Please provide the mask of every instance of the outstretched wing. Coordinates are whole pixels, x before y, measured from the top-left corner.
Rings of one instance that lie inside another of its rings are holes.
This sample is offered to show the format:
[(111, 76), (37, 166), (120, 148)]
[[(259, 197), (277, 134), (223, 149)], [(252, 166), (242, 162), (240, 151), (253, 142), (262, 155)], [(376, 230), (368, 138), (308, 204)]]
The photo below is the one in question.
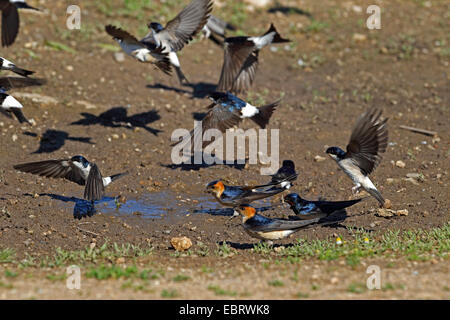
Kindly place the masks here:
[(91, 168), (88, 176), (84, 193), (84, 198), (90, 201), (94, 201), (101, 200), (103, 196), (104, 192), (104, 188), (103, 179), (100, 171), (95, 163), (91, 164)]
[(190, 4), (183, 9), (174, 19), (168, 22), (164, 30), (160, 31), (158, 35), (163, 39), (169, 41), (172, 51), (178, 51), (182, 49), (184, 45), (190, 41), (196, 33), (200, 31), (208, 21), (212, 7), (213, 2), (210, 0), (193, 0)]
[(387, 118), (381, 121), (381, 110), (373, 108), (360, 116), (353, 130), (347, 150), (345, 158), (348, 158), (354, 161), (361, 169), (365, 175), (370, 174), (380, 162), (382, 158), (380, 154), (386, 151), (388, 141)]

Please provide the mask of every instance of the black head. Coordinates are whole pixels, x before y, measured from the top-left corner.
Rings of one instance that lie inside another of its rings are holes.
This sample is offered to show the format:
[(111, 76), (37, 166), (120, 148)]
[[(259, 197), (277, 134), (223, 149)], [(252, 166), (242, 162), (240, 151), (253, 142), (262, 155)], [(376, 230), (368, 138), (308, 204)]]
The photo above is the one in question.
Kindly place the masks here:
[(80, 155), (75, 155), (77, 156), (73, 156), (71, 159), (72, 162), (76, 162), (81, 163), (84, 168), (87, 168), (89, 165), (89, 161), (87, 159)]
[(148, 28), (152, 29), (156, 32), (158, 33), (159, 32), (163, 30), (164, 29), (162, 25), (160, 23), (154, 22), (152, 22), (148, 24)]
[(291, 160), (284, 160), (282, 164), (282, 167), (286, 168), (291, 169), (294, 171), (295, 171), (295, 165), (293, 161)]
[(220, 103), (224, 101), (228, 100), (228, 93), (220, 92), (214, 92), (209, 95), (209, 99), (217, 103)]
[(327, 154), (329, 154), (329, 156), (335, 159), (342, 159), (344, 158), (346, 153), (341, 148), (337, 147), (329, 147), (326, 151)]
[(301, 199), (299, 195), (295, 193), (291, 193), (284, 197), (284, 201), (290, 205), (292, 207), (294, 207), (299, 201)]

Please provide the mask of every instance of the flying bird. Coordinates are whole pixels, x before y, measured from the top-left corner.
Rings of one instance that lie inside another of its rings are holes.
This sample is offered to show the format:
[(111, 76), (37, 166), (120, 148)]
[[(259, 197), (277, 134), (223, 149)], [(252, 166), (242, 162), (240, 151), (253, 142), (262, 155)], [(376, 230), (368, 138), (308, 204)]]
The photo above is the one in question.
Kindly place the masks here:
[(353, 200), (343, 201), (311, 201), (301, 198), (297, 193), (291, 193), (284, 197), (284, 201), (290, 205), (290, 207), (299, 218), (303, 219), (307, 219), (324, 218), (328, 216), (337, 211), (340, 211), (357, 203), (364, 199), (362, 198)]
[(237, 29), (232, 25), (226, 22), (215, 16), (211, 15), (210, 16), (206, 24), (203, 28), (202, 31), (205, 38), (209, 39), (218, 45), (222, 46), (225, 38), (226, 38), (226, 31), (229, 30), (233, 31)]
[(212, 0), (192, 0), (192, 2), (188, 5), (173, 19), (168, 22), (164, 28), (159, 22), (151, 22), (148, 24), (149, 32), (140, 42), (150, 45), (155, 45), (159, 47), (163, 47), (165, 52), (169, 53), (169, 58), (177, 73), (180, 84), (184, 82), (189, 83), (189, 82), (181, 70), (180, 63), (176, 52), (180, 51), (197, 33), (203, 29), (209, 18), (213, 3)]
[(19, 75), (26, 77), (27, 77), (35, 72), (33, 71), (31, 71), (20, 68), (10, 61), (2, 57), (0, 57), (0, 69), (3, 70), (8, 70), (13, 72)]
[(274, 219), (263, 216), (257, 213), (254, 207), (244, 204), (236, 208), (236, 211), (243, 216), (242, 223), (244, 230), (252, 237), (266, 241), (279, 240), (285, 238), (304, 227), (319, 222), (320, 218), (315, 218), (307, 220), (292, 220)]
[(224, 44), (224, 60), (220, 77), (216, 91), (230, 91), (234, 93), (242, 93), (249, 89), (253, 82), (255, 77), (258, 64), (259, 51), (266, 46), (275, 43), (281, 43), (290, 42), (290, 40), (282, 38), (272, 23), (270, 28), (264, 35), (255, 37), (243, 36), (226, 38)]
[(23, 105), (16, 99), (11, 95), (6, 92), (13, 88), (19, 88), (31, 86), (39, 86), (45, 83), (45, 80), (41, 79), (30, 78), (16, 77), (2, 77), (0, 80), (0, 111), (6, 115), (10, 117), (10, 113), (14, 114), (20, 123), (26, 123), (31, 124), (29, 120), (24, 116), (23, 111)]
[(254, 201), (273, 196), (289, 189), (297, 178), (298, 175), (295, 171), (295, 167), (281, 167), (276, 174), (273, 175), (271, 180), (268, 184), (256, 186), (227, 186), (220, 180), (218, 180), (208, 183), (206, 190), (208, 193), (212, 193), (218, 202), (225, 206), (231, 207), (235, 207), (241, 204), (248, 204)]
[(377, 199), (381, 206), (384, 206), (385, 200), (370, 179), (369, 176), (379, 164), (382, 158), (381, 153), (385, 153), (388, 143), (387, 117), (383, 121), (381, 118), (382, 111), (375, 108), (372, 108), (359, 117), (353, 130), (349, 142), (345, 151), (338, 147), (329, 147), (325, 152), (336, 161), (339, 167), (351, 178), (355, 185), (352, 189), (352, 193), (357, 194), (362, 187), (370, 194)]
[(168, 53), (164, 52), (164, 48), (151, 43), (144, 43), (138, 40), (133, 36), (127, 32), (117, 27), (110, 25), (105, 26), (105, 31), (117, 41), (124, 52), (141, 62), (154, 64), (158, 68), (166, 74), (170, 75), (171, 71), (171, 66), (170, 61), (168, 57)]
[(20, 21), (19, 16), (18, 9), (25, 9), (40, 10), (27, 4), (25, 0), (0, 0), (0, 11), (2, 11), (2, 46), (7, 47), (14, 43), (18, 33), (19, 29)]
[(105, 188), (107, 185), (129, 173), (121, 173), (106, 177), (103, 177), (99, 169), (95, 163), (89, 162), (84, 156), (78, 155), (68, 159), (50, 160), (13, 165), (13, 168), (19, 171), (33, 174), (50, 178), (63, 178), (79, 185), (85, 186), (84, 195), (85, 199), (92, 202), (103, 199)]
[[(206, 108), (210, 109), (201, 122), (201, 126), (196, 126), (190, 133), (190, 139), (187, 137), (183, 137), (181, 141), (186, 144), (189, 143), (193, 144), (195, 138), (203, 137), (203, 132), (209, 129), (217, 129), (224, 133), (228, 129), (240, 123), (245, 118), (249, 118), (262, 128), (265, 128), (269, 121), (274, 111), (280, 103), (280, 100), (274, 102), (260, 107), (257, 107), (250, 104), (228, 92), (227, 93), (219, 92), (213, 92), (209, 98), (214, 102)], [(204, 141), (202, 144), (203, 148), (210, 143), (210, 141)], [(178, 144), (180, 142), (177, 142), (172, 145)]]

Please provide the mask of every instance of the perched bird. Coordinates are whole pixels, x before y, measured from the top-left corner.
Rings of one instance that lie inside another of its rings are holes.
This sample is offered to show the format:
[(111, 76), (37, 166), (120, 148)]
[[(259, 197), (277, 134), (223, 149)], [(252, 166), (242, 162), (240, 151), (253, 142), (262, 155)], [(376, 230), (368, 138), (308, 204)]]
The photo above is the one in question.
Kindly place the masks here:
[(168, 57), (168, 53), (163, 51), (166, 48), (150, 43), (144, 43), (141, 41), (143, 40), (139, 41), (133, 36), (127, 32), (117, 27), (110, 25), (105, 26), (105, 31), (110, 35), (118, 42), (124, 52), (141, 62), (154, 64), (158, 68), (166, 74), (170, 75), (171, 71), (171, 66), (170, 61)]
[(63, 178), (76, 183), (85, 187), (84, 198), (92, 202), (99, 200), (101, 200), (104, 194), (105, 187), (114, 181), (129, 173), (123, 173), (117, 174), (107, 177), (102, 177), (100, 170), (95, 163), (90, 163), (84, 156), (78, 155), (68, 159), (50, 160), (20, 164), (13, 166), (13, 168), (19, 171), (34, 174), (51, 178)]
[(273, 43), (279, 43), (290, 42), (290, 40), (282, 38), (272, 23), (270, 28), (264, 35), (257, 37), (250, 37), (246, 36), (226, 38), (224, 45), (224, 60), (220, 77), (216, 91), (230, 91), (234, 93), (240, 93), (249, 89), (254, 80), (258, 64), (258, 59), (259, 51), (264, 47)]
[(298, 174), (296, 173), (294, 168), (281, 167), (276, 174), (272, 176), (272, 180), (268, 184), (256, 186), (228, 186), (219, 180), (208, 183), (205, 190), (209, 193), (212, 193), (218, 202), (225, 206), (231, 207), (235, 207), (241, 204), (247, 204), (257, 200), (273, 196), (284, 191), (289, 189), (297, 178)]
[(301, 198), (297, 193), (291, 193), (284, 197), (284, 201), (288, 203), (290, 207), (299, 218), (304, 219), (323, 218), (328, 216), (337, 211), (340, 211), (357, 203), (364, 199), (362, 198), (353, 200), (345, 201), (311, 201)]
[(248, 205), (243, 204), (236, 208), (237, 212), (243, 216), (243, 226), (245, 231), (251, 236), (258, 239), (271, 241), (274, 240), (279, 240), (287, 237), (293, 233), (308, 225), (316, 223), (321, 219), (315, 218), (308, 220), (294, 220), (272, 219), (256, 213), (256, 209)]
[(379, 154), (386, 152), (388, 141), (387, 118), (383, 120), (380, 118), (382, 112), (374, 108), (361, 115), (357, 121), (352, 133), (346, 152), (338, 147), (329, 147), (325, 152), (336, 161), (340, 168), (351, 178), (355, 185), (352, 189), (353, 194), (357, 194), (362, 187), (370, 194), (377, 199), (382, 207), (385, 201), (381, 194), (377, 189), (368, 176), (377, 166), (383, 157)]
[[(280, 100), (274, 102), (270, 104), (260, 107), (254, 106), (246, 102), (230, 93), (214, 92), (208, 97), (214, 102), (207, 107), (209, 111), (202, 120), (201, 126), (196, 126), (190, 133), (190, 139), (184, 136), (181, 141), (185, 143), (189, 143), (193, 144), (193, 140), (197, 137), (199, 138), (203, 137), (203, 132), (209, 129), (218, 129), (223, 133), (228, 129), (240, 123), (242, 119), (249, 118), (262, 128), (265, 128), (269, 121)], [(210, 141), (203, 141), (202, 147), (204, 147), (210, 143)], [(172, 145), (180, 143), (177, 142)]]
[(0, 69), (3, 70), (8, 70), (25, 77), (27, 77), (35, 72), (33, 71), (31, 71), (20, 68), (10, 61), (2, 57), (0, 57)]
[(2, 12), (2, 46), (5, 47), (10, 46), (15, 40), (17, 36), (19, 29), (20, 21), (19, 16), (18, 9), (25, 9), (40, 10), (27, 4), (25, 0), (0, 0), (0, 9)]
[(188, 5), (173, 19), (168, 22), (164, 28), (159, 22), (151, 22), (148, 24), (149, 32), (141, 41), (143, 43), (149, 45), (155, 45), (159, 47), (163, 47), (165, 52), (169, 53), (169, 58), (177, 73), (181, 85), (182, 83), (188, 81), (181, 70), (180, 64), (176, 52), (180, 51), (198, 32), (202, 30), (209, 18), (213, 3), (212, 0), (192, 0), (192, 2)]
[(204, 37), (209, 39), (218, 45), (222, 46), (225, 38), (226, 38), (226, 30), (230, 30), (233, 31), (237, 29), (234, 26), (226, 22), (215, 16), (211, 15), (210, 16), (206, 24), (202, 30)]
[(28, 119), (24, 115), (22, 110), (24, 106), (17, 100), (12, 96), (7, 93), (7, 91), (13, 88), (18, 88), (30, 86), (38, 86), (44, 84), (46, 80), (40, 79), (17, 77), (2, 77), (0, 80), (0, 111), (8, 116), (12, 113), (16, 116), (20, 123), (25, 123), (31, 124)]

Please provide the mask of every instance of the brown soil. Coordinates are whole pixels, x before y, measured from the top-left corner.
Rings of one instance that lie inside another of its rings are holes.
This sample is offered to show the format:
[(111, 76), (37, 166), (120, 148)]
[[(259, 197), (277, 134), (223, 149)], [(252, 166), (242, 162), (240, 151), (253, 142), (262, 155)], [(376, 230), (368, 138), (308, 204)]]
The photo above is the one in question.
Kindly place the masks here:
[[(123, 63), (116, 62), (111, 52), (97, 47), (96, 43), (114, 44), (102, 30), (103, 25), (118, 20), (132, 32), (140, 25), (128, 17), (106, 18), (92, 5), (86, 5), (83, 22), (95, 28), (90, 34), (74, 31), (65, 36), (65, 2), (52, 3), (40, 1), (51, 13), (45, 16), (21, 14), (21, 31), (14, 46), (2, 50), (2, 56), (48, 80), (43, 88), (19, 90), (56, 98), (57, 104), (37, 103), (22, 97), (25, 115), (36, 120), (37, 125), (30, 128), (4, 117), (0, 118), (0, 210), (0, 248), (14, 248), (20, 258), (28, 254), (36, 257), (53, 254), (57, 246), (67, 250), (77, 250), (88, 246), (92, 241), (142, 244), (151, 243), (155, 249), (151, 261), (162, 268), (172, 268), (174, 274), (183, 269), (192, 273), (192, 282), (172, 284), (183, 298), (218, 298), (202, 283), (214, 281), (198, 271), (203, 264), (222, 270), (213, 278), (224, 288), (237, 288), (242, 297), (257, 298), (293, 298), (300, 291), (314, 298), (449, 298), (442, 285), (449, 282), (448, 266), (445, 260), (436, 264), (399, 261), (398, 268), (388, 269), (395, 282), (407, 283), (408, 290), (370, 291), (358, 295), (345, 290), (353, 282), (366, 282), (365, 267), (371, 260), (354, 269), (332, 262), (306, 262), (300, 266), (282, 265), (287, 279), (295, 269), (308, 274), (304, 281), (280, 288), (266, 285), (281, 270), (273, 264), (267, 269), (261, 268), (260, 257), (245, 249), (245, 244), (257, 243), (240, 228), (240, 219), (191, 211), (201, 207), (204, 200), (212, 201), (204, 192), (205, 183), (221, 178), (232, 184), (265, 183), (268, 177), (259, 175), (260, 165), (242, 167), (219, 165), (208, 167), (172, 166), (170, 155), (170, 135), (177, 128), (193, 128), (193, 113), (203, 113), (209, 102), (199, 88), (180, 87), (175, 76), (169, 77), (128, 57)], [(328, 22), (328, 28), (303, 33), (313, 21), (306, 15), (258, 12), (252, 14), (251, 25), (242, 27), (245, 32), (264, 31), (273, 20), (281, 34), (295, 41), (295, 48), (287, 51), (281, 45), (276, 52), (266, 48), (260, 53), (260, 65), (252, 92), (261, 94), (267, 104), (284, 93), (283, 102), (271, 119), (269, 128), (280, 128), (280, 159), (293, 159), (300, 174), (293, 190), (308, 198), (346, 199), (351, 197), (351, 182), (332, 160), (314, 162), (315, 155), (324, 156), (325, 145), (345, 146), (356, 117), (370, 107), (381, 107), (389, 120), (389, 148), (372, 178), (384, 196), (392, 201), (394, 209), (407, 209), (409, 215), (387, 219), (374, 216), (376, 201), (371, 199), (347, 210), (348, 218), (340, 225), (376, 231), (438, 227), (449, 221), (449, 108), (448, 3), (437, 1), (430, 6), (418, 2), (390, 1), (382, 4), (382, 29), (369, 31), (365, 26), (365, 10), (371, 1), (362, 1), (362, 13), (354, 12), (351, 2), (301, 1), (317, 21)], [(16, 163), (72, 156), (80, 153), (99, 165), (104, 175), (127, 171), (131, 174), (106, 189), (109, 196), (123, 195), (128, 201), (166, 194), (170, 200), (163, 204), (164, 215), (158, 219), (122, 214), (111, 210), (80, 220), (73, 219), (71, 206), (47, 194), (81, 198), (83, 189), (75, 184), (16, 173), (11, 166)], [(1, 298), (124, 298), (160, 298), (160, 289), (168, 284), (163, 281), (151, 292), (116, 291), (121, 284), (111, 281), (98, 288), (94, 279), (86, 280), (84, 288), (76, 295), (62, 289), (63, 284), (34, 278), (30, 281), (21, 276), (14, 281), (14, 290), (0, 289)], [(216, 84), (220, 73), (222, 49), (208, 41), (197, 41), (184, 49), (180, 58), (184, 72), (193, 84)], [(221, 240), (236, 244), (239, 255), (231, 258), (171, 257), (170, 239), (175, 236), (185, 236), (208, 245), (213, 251)], [(338, 234), (345, 237), (348, 231), (343, 227), (318, 226), (297, 233), (279, 244), (292, 243), (296, 238), (323, 239)], [(126, 117), (113, 121), (99, 121), (98, 115), (119, 107), (125, 108)], [(440, 140), (399, 129), (400, 124), (437, 131)], [(52, 50), (43, 44), (46, 40), (62, 42), (75, 49), (76, 53)], [(409, 173), (422, 173), (424, 179), (416, 184), (403, 179)], [(47, 130), (59, 130), (61, 138), (39, 139)], [(290, 211), (283, 208), (268, 212), (268, 216), (285, 217)], [(92, 144), (64, 138), (64, 132), (70, 137), (91, 138)], [(298, 67), (297, 60), (317, 61), (306, 68)], [(41, 145), (58, 150), (35, 154)], [(82, 119), (92, 119), (87, 125), (72, 125)], [(399, 159), (407, 165), (403, 169), (394, 165)], [(94, 105), (88, 108), (77, 101), (86, 101)], [(244, 122), (242, 128), (252, 128), (252, 122)], [(32, 60), (28, 53), (31, 49), (38, 57)], [(311, 291), (311, 284), (318, 282), (318, 290)], [(46, 270), (29, 271), (37, 275)], [(276, 196), (271, 202), (278, 203), (280, 198)], [(294, 6), (296, 1), (283, 1)], [(191, 288), (199, 288), (193, 296)], [(362, 41), (355, 34), (365, 35)]]

